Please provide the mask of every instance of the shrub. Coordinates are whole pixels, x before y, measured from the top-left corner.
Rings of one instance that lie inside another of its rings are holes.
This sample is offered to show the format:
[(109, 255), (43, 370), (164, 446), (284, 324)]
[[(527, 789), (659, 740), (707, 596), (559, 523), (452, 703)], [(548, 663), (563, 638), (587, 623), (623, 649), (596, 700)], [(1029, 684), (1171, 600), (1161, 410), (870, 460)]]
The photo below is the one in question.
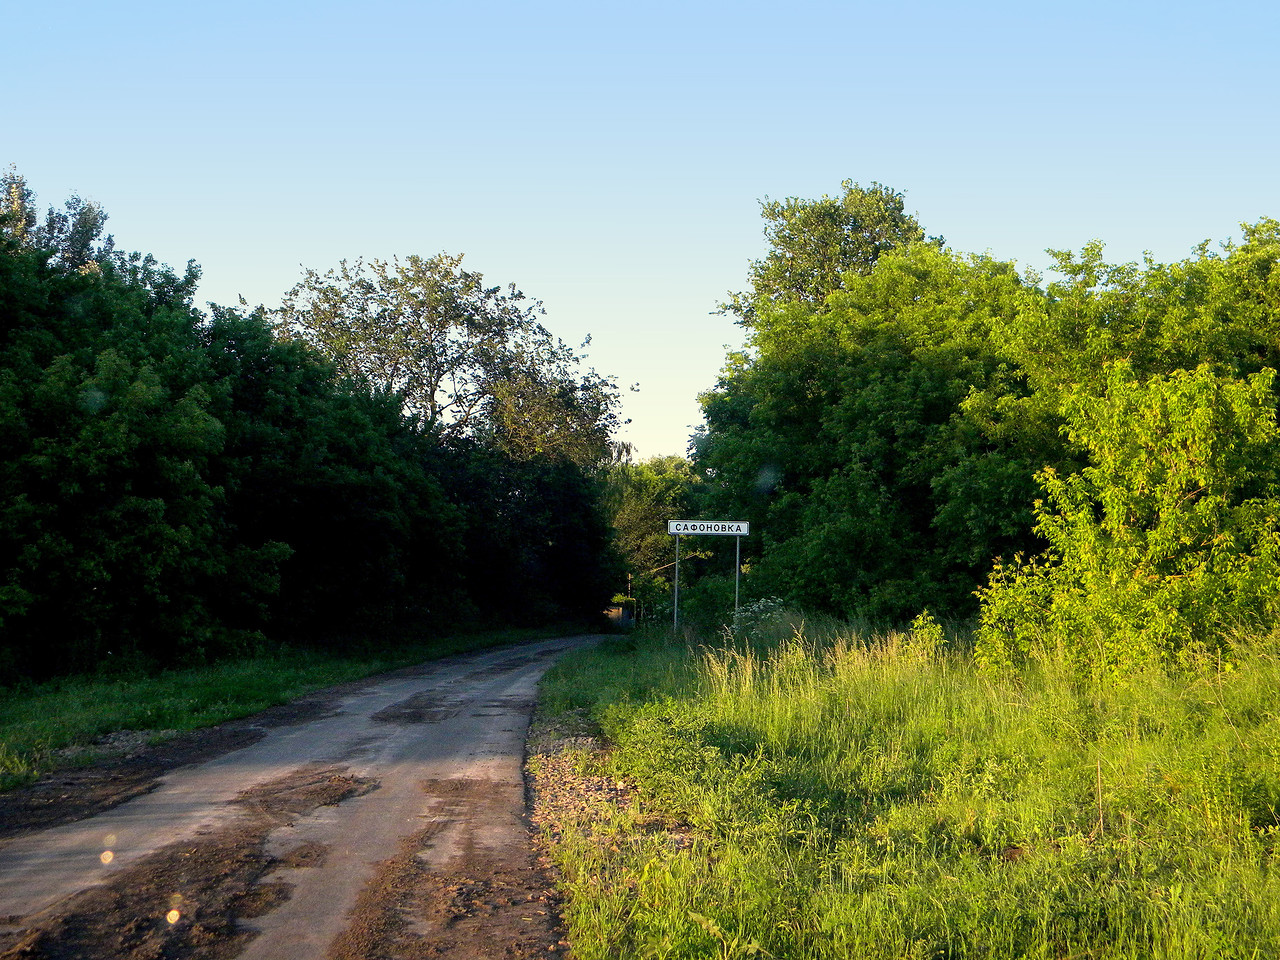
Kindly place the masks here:
[(1092, 465), (1069, 477), (1046, 468), (1038, 477), (1048, 501), (1036, 501), (1037, 530), (1051, 545), (1044, 557), (996, 567), (982, 596), (979, 657), (989, 664), (1007, 664), (1030, 653), (1039, 640), (1055, 646), (1075, 668), (1097, 677), (1119, 677), (1152, 667), (1184, 664), (1223, 649), (1230, 627), (1274, 623), (1280, 579), (1280, 511), (1272, 452), (1278, 435), (1270, 369), (1243, 380), (1224, 376), (1208, 366), (1138, 381), (1126, 362), (1111, 366), (1102, 397), (1077, 394), (1067, 405), (1067, 436), (1088, 451)]

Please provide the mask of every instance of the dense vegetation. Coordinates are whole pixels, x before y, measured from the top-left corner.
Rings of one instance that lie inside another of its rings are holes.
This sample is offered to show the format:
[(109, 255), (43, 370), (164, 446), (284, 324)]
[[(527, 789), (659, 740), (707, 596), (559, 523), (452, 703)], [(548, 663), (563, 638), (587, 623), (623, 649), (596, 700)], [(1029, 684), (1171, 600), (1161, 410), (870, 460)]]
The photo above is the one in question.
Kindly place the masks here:
[[(584, 712), (602, 731), (607, 749), (578, 755), (579, 768), (635, 791), (604, 818), (559, 824), (549, 840), (565, 876), (575, 951), (585, 957), (1148, 958), (1261, 957), (1280, 951), (1276, 840), (1280, 833), (1280, 490), (1276, 372), (1280, 354), (1280, 222), (1243, 225), (1243, 241), (1172, 264), (1106, 264), (1099, 244), (1055, 256), (1060, 279), (1050, 283), (986, 256), (963, 256), (926, 237), (892, 190), (846, 184), (843, 197), (764, 204), (770, 252), (751, 267), (752, 288), (724, 304), (748, 329), (747, 349), (731, 356), (705, 406), (689, 473), (659, 461), (623, 472), (612, 486), (634, 531), (657, 531), (632, 515), (646, 501), (708, 518), (752, 520), (744, 582), (756, 599), (730, 619), (723, 608), (684, 639), (656, 630), (562, 661), (543, 687), (546, 710)], [(690, 566), (712, 596), (723, 555)]]
[[(450, 356), (446, 385), (470, 376), (478, 383), (466, 417), (423, 413), (421, 386), (380, 380), (352, 364), (353, 356), (374, 360), (389, 348), (360, 317), (364, 287), (330, 289), (326, 314), (294, 295), (281, 313), (211, 305), (207, 313), (192, 305), (199, 272), (193, 263), (180, 275), (144, 256), (119, 254), (103, 232), (106, 215), (78, 197), (39, 221), (26, 181), (10, 171), (0, 211), (0, 682), (128, 663), (189, 664), (258, 650), (266, 637), (319, 646), (404, 622), (442, 626), (543, 622), (597, 612), (617, 586), (598, 492), (617, 403), (611, 381), (577, 373), (577, 358), (524, 310), (513, 328), (494, 294), (454, 259), (439, 257), (411, 275), (382, 270), (405, 298), (429, 287), (436, 300), (381, 309), (384, 324), (438, 317), (431, 343), (443, 353), (463, 343), (476, 349)], [(322, 354), (300, 333), (332, 325), (345, 303), (350, 336), (343, 350)]]
[[(1172, 264), (1108, 265), (1099, 244), (1055, 255), (1060, 280), (1047, 284), (989, 256), (964, 256), (926, 238), (892, 191), (846, 184), (843, 198), (765, 204), (771, 251), (751, 269), (753, 288), (726, 303), (748, 330), (748, 350), (731, 355), (716, 388), (703, 397), (706, 425), (693, 450), (702, 513), (748, 519), (761, 534), (748, 540), (748, 589), (813, 611), (903, 624), (926, 608), (946, 618), (982, 615), (985, 656), (994, 663), (1024, 656), (1036, 645), (1066, 645), (1083, 667), (1101, 672), (1218, 653), (1230, 627), (1270, 627), (1280, 578), (1276, 548), (1280, 507), (1274, 446), (1280, 307), (1280, 222), (1245, 224), (1243, 242)], [(861, 242), (812, 242), (831, 233)]]

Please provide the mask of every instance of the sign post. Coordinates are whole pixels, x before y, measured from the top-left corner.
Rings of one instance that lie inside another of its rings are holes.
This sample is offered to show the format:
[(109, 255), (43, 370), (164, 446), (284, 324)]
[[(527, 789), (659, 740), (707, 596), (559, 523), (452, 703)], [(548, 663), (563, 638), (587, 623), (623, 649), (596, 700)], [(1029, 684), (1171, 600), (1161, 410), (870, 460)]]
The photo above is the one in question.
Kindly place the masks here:
[(673, 585), (673, 636), (678, 634), (679, 585), (680, 536), (677, 534), (675, 538), (675, 567)]
[(740, 559), (741, 538), (749, 535), (749, 521), (712, 521), (668, 520), (668, 534), (675, 536), (675, 571), (673, 583), (673, 633), (678, 633), (679, 615), (679, 578), (680, 536), (685, 535), (708, 536), (731, 536), (735, 538), (735, 603), (734, 612), (737, 613), (739, 601)]

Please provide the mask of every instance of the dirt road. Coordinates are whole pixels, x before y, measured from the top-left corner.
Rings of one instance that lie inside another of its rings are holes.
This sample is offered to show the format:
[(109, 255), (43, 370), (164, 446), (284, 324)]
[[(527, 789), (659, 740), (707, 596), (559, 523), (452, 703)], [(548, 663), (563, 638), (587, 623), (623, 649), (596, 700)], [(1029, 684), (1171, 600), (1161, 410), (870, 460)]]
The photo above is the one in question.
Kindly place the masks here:
[[(191, 756), (215, 756), (181, 766), (183, 749), (139, 760), (32, 791), (0, 809), (12, 835), (0, 842), (0, 957), (241, 958), (248, 960), (445, 957), (462, 958), (556, 956), (563, 946), (554, 894), (531, 849), (522, 773), (523, 746), (538, 678), (558, 655), (592, 638), (570, 638), (460, 656), (328, 692), (249, 722), (188, 739)], [(42, 829), (22, 825), (24, 816), (80, 820)], [(97, 792), (99, 811), (75, 794)]]

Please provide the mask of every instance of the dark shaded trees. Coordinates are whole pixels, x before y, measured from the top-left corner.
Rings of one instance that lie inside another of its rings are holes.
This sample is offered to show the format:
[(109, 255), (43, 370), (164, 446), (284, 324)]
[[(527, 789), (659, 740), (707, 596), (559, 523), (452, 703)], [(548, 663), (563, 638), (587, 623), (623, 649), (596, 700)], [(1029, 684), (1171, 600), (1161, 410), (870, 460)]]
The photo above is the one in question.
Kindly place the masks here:
[(185, 298), (196, 277), (193, 268), (181, 279), (142, 260), (105, 260), (94, 271), (62, 270), (45, 249), (21, 246), (8, 236), (0, 238), (0, 309), (6, 318), (0, 352), (0, 573), (5, 588), (0, 616), (6, 636), (40, 637), (39, 644), (6, 644), (8, 658), (19, 667), (34, 656), (37, 668), (92, 666), (108, 653), (178, 658), (214, 644), (208, 588), (229, 569), (233, 551), (222, 516), (227, 490), (213, 481), (212, 465), (225, 448), (225, 428), (211, 411), (214, 401), (198, 320)]
[[(194, 308), (195, 265), (178, 275), (148, 257), (115, 253), (90, 230), (92, 259), (80, 263), (32, 225), (32, 198), (19, 179), (7, 183), (18, 203), (0, 217), (0, 680), (101, 667), (110, 662), (185, 663), (232, 655), (261, 646), (266, 635), (322, 645), (400, 625), (447, 627), (532, 623), (599, 612), (618, 583), (595, 465), (605, 456), (615, 402), (608, 380), (576, 371), (575, 359), (542, 330), (486, 369), (488, 391), (474, 406), (484, 417), (452, 431), (445, 419), (407, 415), (395, 385), (347, 375), (303, 342), (277, 337), (263, 312), (213, 306), (208, 314)], [(536, 398), (538, 419), (501, 411), (524, 395)], [(74, 216), (53, 230), (74, 234)]]

